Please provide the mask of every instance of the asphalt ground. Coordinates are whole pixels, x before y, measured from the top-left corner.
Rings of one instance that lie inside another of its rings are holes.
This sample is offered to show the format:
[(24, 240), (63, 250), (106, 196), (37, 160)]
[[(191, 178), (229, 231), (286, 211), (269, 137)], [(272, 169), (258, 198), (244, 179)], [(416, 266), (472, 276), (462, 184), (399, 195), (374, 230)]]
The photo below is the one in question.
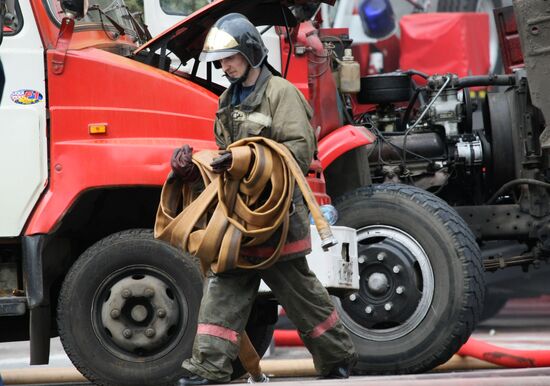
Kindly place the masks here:
[[(385, 376), (354, 376), (347, 380), (318, 380), (314, 372), (310, 354), (302, 347), (272, 347), (262, 361), (262, 366), (267, 372), (273, 371), (283, 376), (271, 377), (271, 383), (276, 383), (281, 386), (302, 385), (380, 385), (461, 385), (550, 385), (550, 368), (506, 369), (473, 358), (456, 356), (446, 364), (428, 373), (415, 375)], [(477, 328), (472, 337), (499, 346), (512, 349), (539, 350), (550, 350), (550, 295), (533, 299), (511, 299), (496, 316), (484, 322)], [(74, 378), (78, 374), (65, 354), (57, 337), (52, 342), (51, 364), (44, 366), (28, 366), (28, 342), (0, 343), (0, 374), (4, 373), (7, 380), (10, 374), (24, 373), (30, 371), (38, 371), (44, 374), (63, 374), (72, 376), (64, 379), (71, 381), (63, 383), (49, 383), (41, 385), (78, 386), (91, 384)], [(237, 384), (245, 382), (243, 379), (232, 383)]]

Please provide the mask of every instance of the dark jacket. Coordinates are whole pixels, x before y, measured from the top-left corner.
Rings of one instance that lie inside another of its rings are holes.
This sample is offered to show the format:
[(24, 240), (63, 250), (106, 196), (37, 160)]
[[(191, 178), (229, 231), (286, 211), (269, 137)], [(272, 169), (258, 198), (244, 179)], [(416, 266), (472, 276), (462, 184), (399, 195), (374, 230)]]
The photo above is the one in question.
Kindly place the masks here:
[[(232, 97), (237, 86), (232, 85), (219, 98), (219, 109), (216, 114), (215, 129), (216, 142), (220, 149), (224, 149), (230, 144), (240, 139), (255, 136), (263, 136), (274, 140), (286, 146), (291, 152), (304, 174), (308, 171), (316, 146), (314, 131), (309, 122), (312, 115), (312, 110), (302, 93), (293, 85), (285, 79), (275, 76), (264, 66), (257, 81), (253, 92), (237, 106), (231, 106)], [(311, 251), (308, 210), (297, 187), (294, 194), (291, 212), (289, 232), (286, 244), (280, 256), (288, 258), (303, 256)], [(254, 256), (263, 257), (271, 255), (279, 239), (279, 231), (261, 247), (243, 248), (242, 252), (243, 256)]]

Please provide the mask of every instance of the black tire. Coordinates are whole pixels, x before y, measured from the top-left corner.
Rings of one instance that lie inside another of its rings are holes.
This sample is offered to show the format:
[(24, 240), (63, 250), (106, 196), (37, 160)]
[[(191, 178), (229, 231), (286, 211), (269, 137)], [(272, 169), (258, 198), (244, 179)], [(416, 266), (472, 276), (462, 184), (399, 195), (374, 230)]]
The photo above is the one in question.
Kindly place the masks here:
[[(202, 278), (196, 261), (168, 244), (154, 239), (151, 230), (130, 230), (111, 235), (91, 246), (73, 265), (66, 277), (59, 297), (58, 314), (59, 333), (67, 355), (80, 372), (97, 385), (113, 386), (138, 385), (170, 385), (183, 376), (181, 362), (190, 356), (196, 329), (197, 319), (202, 293)], [(246, 331), (261, 357), (267, 349), (273, 333), (273, 323), (267, 323), (261, 318), (248, 323)], [(119, 311), (122, 315), (115, 319), (101, 311), (106, 308), (115, 308), (117, 292), (121, 300), (124, 285), (133, 289), (142, 287), (144, 279), (156, 291), (151, 300), (133, 290)], [(157, 321), (169, 321), (175, 309), (178, 317), (173, 317), (164, 334), (155, 333), (151, 338), (143, 338), (148, 326)], [(140, 323), (132, 319), (128, 304), (154, 311)], [(115, 338), (117, 328), (121, 334), (119, 319), (133, 332), (131, 338)], [(233, 362), (234, 372), (232, 378), (237, 378), (245, 373), (239, 360)], [(161, 300), (173, 299), (171, 307), (158, 307)], [(158, 317), (159, 308), (166, 308), (163, 318)], [(151, 346), (143, 348), (139, 344), (144, 341)], [(154, 299), (165, 293), (164, 299)]]
[(358, 249), (361, 275), (359, 292), (337, 302), (342, 321), (352, 337), (359, 356), (355, 372), (365, 374), (417, 373), (429, 370), (446, 361), (456, 352), (472, 333), (481, 314), (485, 288), (480, 250), (471, 231), (454, 209), (433, 194), (417, 188), (398, 184), (385, 184), (360, 188), (335, 201), (340, 217), (338, 224), (357, 228), (359, 240)]
[[(202, 295), (202, 278), (196, 263), (168, 244), (154, 239), (150, 230), (130, 230), (111, 235), (94, 244), (79, 257), (66, 276), (59, 298), (58, 313), (59, 332), (65, 351), (77, 369), (92, 382), (98, 385), (170, 385), (181, 376), (181, 361), (190, 356), (196, 329), (196, 320)], [(154, 337), (147, 338), (144, 331), (151, 326), (156, 326)], [(146, 296), (143, 287), (155, 289), (155, 293), (151, 299)], [(126, 329), (132, 333), (132, 337), (124, 338)], [(162, 319), (158, 314), (160, 309), (165, 309)], [(146, 314), (145, 320), (138, 321)]]

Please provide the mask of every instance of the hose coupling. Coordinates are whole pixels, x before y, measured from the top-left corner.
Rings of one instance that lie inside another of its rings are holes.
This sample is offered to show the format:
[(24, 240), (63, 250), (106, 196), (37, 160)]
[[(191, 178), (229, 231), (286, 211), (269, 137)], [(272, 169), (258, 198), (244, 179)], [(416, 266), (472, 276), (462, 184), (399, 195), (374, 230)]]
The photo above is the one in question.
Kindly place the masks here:
[(338, 244), (338, 240), (333, 236), (332, 235), (329, 237), (321, 240), (321, 246), (324, 251), (328, 251), (330, 247), (332, 247)]

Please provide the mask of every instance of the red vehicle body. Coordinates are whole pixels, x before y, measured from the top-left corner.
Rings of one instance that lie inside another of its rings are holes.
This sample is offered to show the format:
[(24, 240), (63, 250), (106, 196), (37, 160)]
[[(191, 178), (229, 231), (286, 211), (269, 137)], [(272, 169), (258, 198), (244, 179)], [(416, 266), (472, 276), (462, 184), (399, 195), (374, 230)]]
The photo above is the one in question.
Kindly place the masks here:
[[(45, 90), (34, 99), (46, 102), (47, 126), (47, 178), (38, 199), (24, 223), (21, 233), (0, 239), (0, 248), (6, 248), (14, 280), (3, 285), (0, 301), (0, 340), (7, 341), (31, 338), (31, 364), (48, 363), (49, 338), (58, 334), (58, 326), (68, 352), (77, 346), (85, 328), (67, 326), (71, 320), (80, 318), (74, 308), (79, 301), (67, 299), (74, 293), (84, 291), (82, 278), (109, 282), (112, 272), (123, 272), (123, 280), (118, 276), (106, 287), (89, 288), (91, 298), (112, 295), (113, 283), (126, 283), (135, 290), (133, 280), (145, 278), (156, 292), (165, 292), (161, 300), (169, 316), (152, 316), (161, 305), (137, 295), (131, 299), (149, 310), (149, 317), (161, 322), (174, 314), (171, 324), (157, 325), (157, 336), (145, 343), (137, 342), (125, 346), (123, 341), (112, 340), (107, 351), (124, 350), (113, 355), (120, 360), (132, 356), (133, 367), (120, 371), (110, 359), (97, 368), (92, 362), (79, 369), (93, 380), (110, 384), (162, 384), (178, 376), (178, 364), (190, 351), (201, 292), (200, 279), (196, 266), (190, 261), (183, 261), (181, 253), (153, 239), (147, 229), (152, 228), (161, 187), (170, 171), (169, 162), (173, 150), (186, 142), (197, 151), (216, 148), (213, 136), (213, 122), (217, 108), (217, 98), (222, 89), (184, 74), (157, 68), (141, 61), (136, 53), (138, 36), (129, 32), (113, 39), (117, 29), (88, 21), (73, 26), (72, 18), (57, 20), (51, 8), (61, 11), (58, 1), (23, 0), (7, 3), (19, 19), (12, 30), (7, 26), (5, 39), (22, 34), (21, 19), (38, 30), (44, 51)], [(324, 149), (312, 166), (308, 179), (321, 205), (330, 203), (321, 169), (347, 150), (370, 143), (373, 138), (364, 127), (344, 126), (335, 102), (336, 88), (330, 70), (314, 84), (308, 83), (308, 71), (323, 71), (321, 64), (312, 69), (303, 57), (293, 61), (291, 78), (312, 103), (324, 112), (315, 117), (313, 123), (323, 128), (323, 135), (331, 133), (331, 146), (319, 145)], [(81, 270), (75, 262), (80, 255), (101, 240), (116, 244), (119, 239), (126, 254), (132, 255), (130, 248), (141, 243), (153, 252), (130, 260), (133, 265), (109, 265), (114, 256), (106, 256), (103, 262), (94, 255), (91, 267)], [(264, 315), (255, 324), (263, 337), (276, 319), (276, 302), (261, 301), (254, 315)], [(306, 23), (294, 42), (323, 50), (322, 42), (304, 33), (313, 28)], [(217, 9), (215, 19), (223, 14), (226, 2), (219, 1), (196, 13), (209, 15), (209, 8)], [(75, 287), (59, 291), (62, 283), (71, 277), (69, 270), (85, 276), (70, 280)], [(173, 261), (159, 272), (155, 259)], [(255, 344), (265, 345), (267, 338), (255, 336), (252, 330), (251, 336)], [(104, 334), (95, 323), (89, 324), (89, 333)], [(149, 355), (150, 365), (152, 373), (139, 365)], [(105, 330), (112, 335), (121, 325), (110, 324)], [(97, 267), (106, 267), (103, 278), (97, 271)], [(235, 6), (247, 9), (244, 1), (237, 1)], [(268, 6), (280, 8), (279, 1), (271, 1)], [(168, 306), (175, 296), (180, 306)], [(262, 354), (268, 346), (258, 348)], [(98, 358), (103, 355), (90, 350)]]
[[(79, 31), (73, 34), (67, 53), (63, 74), (55, 74), (51, 65), (47, 67), (50, 108), (50, 168), (48, 189), (35, 210), (25, 231), (27, 235), (51, 232), (80, 194), (93, 187), (112, 186), (158, 186), (163, 183), (168, 172), (168, 161), (172, 150), (181, 145), (183, 139), (196, 149), (215, 148), (212, 131), (213, 119), (217, 106), (217, 96), (192, 83), (162, 71), (151, 70), (149, 66), (111, 54), (95, 47), (112, 43), (103, 31)], [(35, 7), (36, 19), (47, 47), (47, 62), (52, 64), (59, 32), (42, 5)], [(89, 126), (98, 123), (106, 123), (108, 132), (102, 134), (90, 134)], [(125, 43), (132, 47), (135, 43), (128, 39)], [(79, 84), (79, 87), (67, 87), (68, 84)]]
[[(151, 237), (160, 190), (170, 170), (169, 161), (173, 149), (187, 142), (196, 150), (215, 148), (212, 127), (222, 87), (198, 75), (196, 66), (189, 74), (170, 67), (169, 52), (185, 63), (197, 59), (209, 27), (227, 12), (243, 12), (256, 26), (276, 26), (280, 39), (282, 72), (306, 97), (316, 112), (311, 122), (318, 135), (318, 159), (312, 165), (308, 180), (321, 205), (333, 201), (341, 216), (338, 224), (357, 229), (361, 289), (355, 293), (337, 293), (336, 305), (344, 325), (350, 331), (360, 357), (355, 371), (363, 373), (398, 373), (426, 371), (449, 359), (469, 337), (480, 315), (485, 292), (480, 250), (467, 218), (476, 211), (472, 202), (454, 202), (452, 194), (485, 171), (478, 162), (466, 163), (462, 154), (476, 154), (482, 145), (467, 125), (468, 117), (461, 82), (449, 75), (429, 79), (423, 105), (410, 98), (410, 75), (398, 74), (398, 88), (392, 87), (393, 78), (361, 78), (361, 91), (355, 95), (341, 91), (336, 80), (347, 44), (344, 30), (320, 29), (312, 19), (297, 20), (286, 1), (216, 0), (144, 44), (139, 33), (118, 34), (116, 25), (87, 18), (71, 30), (69, 17), (60, 22), (48, 6), (59, 1), (26, 0), (38, 31), (44, 49), (47, 111), (48, 172), (46, 184), (19, 234), (0, 239), (0, 246), (7, 251), (6, 261), (18, 265), (18, 290), (1, 299), (1, 340), (31, 339), (31, 360), (33, 364), (47, 363), (49, 335), (60, 335), (67, 353), (81, 372), (96, 383), (106, 385), (168, 385), (181, 374), (180, 361), (190, 353), (201, 294), (201, 278), (193, 259)], [(246, 330), (261, 355), (267, 349), (277, 316), (275, 300), (262, 295), (257, 299)], [(448, 202), (465, 207), (462, 217), (442, 199), (427, 191), (449, 193)], [(234, 364), (235, 377), (243, 372), (237, 360)], [(498, 82), (512, 82), (511, 77), (496, 78)], [(125, 12), (122, 5), (107, 12)], [(466, 84), (489, 82), (467, 79)], [(298, 8), (308, 1), (292, 1)], [(103, 0), (95, 0), (91, 6), (101, 6)], [(29, 331), (20, 327), (29, 321)], [(468, 199), (466, 192), (457, 199)], [(407, 139), (410, 152), (405, 154)]]
[[(135, 61), (122, 59), (94, 47), (112, 43), (101, 31), (83, 31), (74, 34), (71, 40), (63, 74), (54, 74), (52, 65), (48, 67), (48, 84), (50, 107), (50, 125), (55, 128), (50, 135), (50, 181), (45, 195), (36, 208), (25, 231), (27, 235), (50, 232), (62, 218), (81, 193), (93, 187), (109, 186), (162, 185), (168, 172), (168, 160), (172, 150), (184, 143), (188, 143), (196, 150), (216, 148), (213, 138), (212, 126), (217, 106), (217, 95), (189, 81)], [(319, 146), (326, 151), (319, 151), (319, 158), (324, 168), (345, 151), (373, 142), (372, 134), (362, 128), (342, 125), (336, 101), (336, 86), (330, 71), (326, 71), (311, 84), (308, 79), (310, 73), (323, 72), (323, 65), (312, 65), (304, 58), (294, 58), (288, 77), (304, 94), (319, 113), (312, 120), (312, 125), (321, 127)], [(36, 7), (37, 22), (46, 33), (42, 36), (51, 49), (47, 51), (48, 64), (53, 61), (58, 33), (43, 7)], [(317, 35), (307, 34), (315, 29), (309, 23), (303, 23), (295, 43), (322, 51), (323, 47)], [(107, 134), (90, 134), (89, 125), (107, 122)], [(330, 146), (324, 145), (323, 137), (333, 132)], [(78, 88), (67, 88), (67, 84), (79, 84)], [(288, 43), (283, 48), (288, 56)]]

